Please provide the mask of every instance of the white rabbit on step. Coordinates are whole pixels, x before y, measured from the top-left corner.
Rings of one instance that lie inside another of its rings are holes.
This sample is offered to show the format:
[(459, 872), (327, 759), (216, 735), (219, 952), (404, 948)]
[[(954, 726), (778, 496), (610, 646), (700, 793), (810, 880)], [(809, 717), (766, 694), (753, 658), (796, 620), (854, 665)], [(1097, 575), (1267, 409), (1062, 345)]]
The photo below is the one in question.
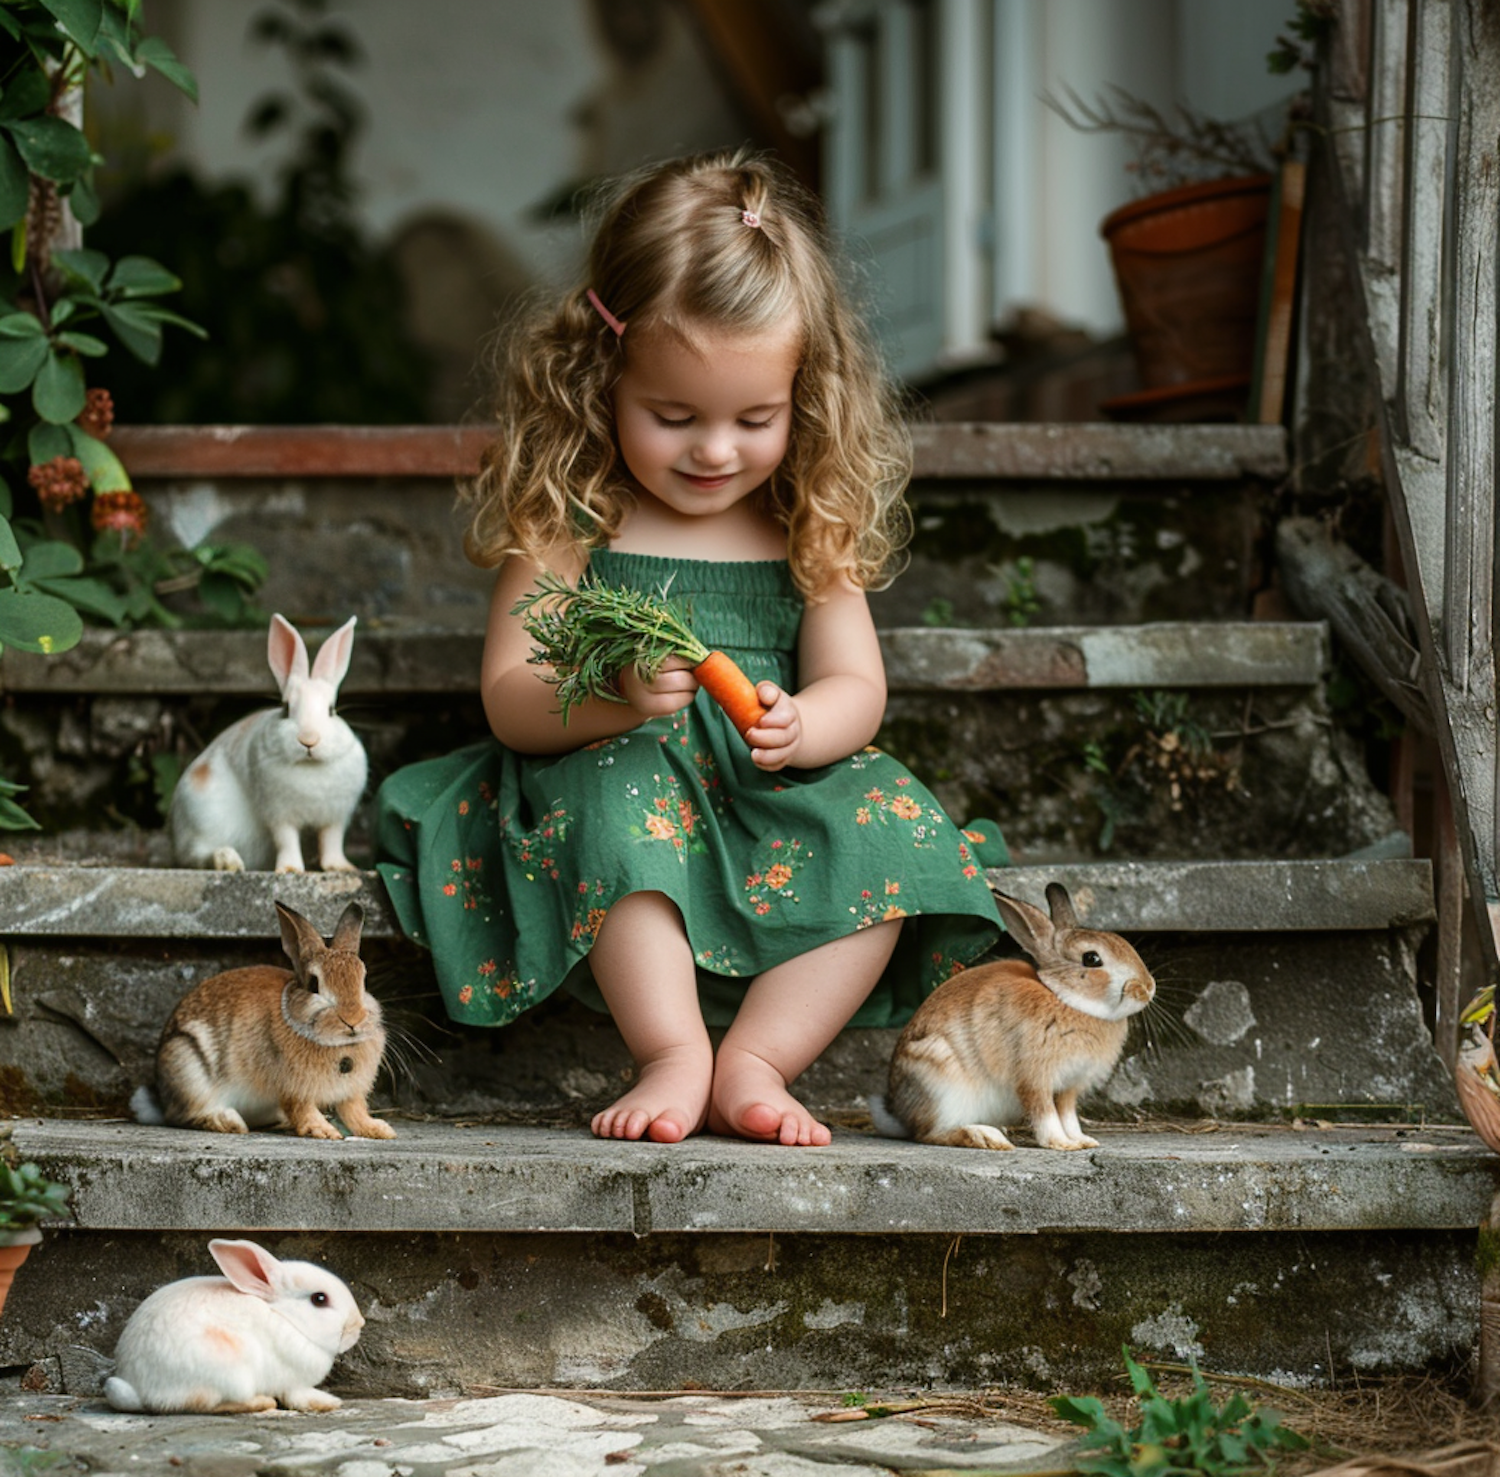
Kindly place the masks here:
[(182, 773), (173, 794), (168, 819), (177, 864), (226, 871), (251, 870), (304, 871), (301, 833), (308, 828), (316, 832), (320, 865), (324, 871), (354, 871), (344, 852), (345, 831), (367, 784), (367, 756), (359, 739), (333, 709), (339, 686), (350, 666), (355, 616), (324, 640), (311, 666), (302, 636), (279, 614), (272, 616), (268, 640), (269, 663), (279, 685), (283, 706), (251, 713), (216, 736)]

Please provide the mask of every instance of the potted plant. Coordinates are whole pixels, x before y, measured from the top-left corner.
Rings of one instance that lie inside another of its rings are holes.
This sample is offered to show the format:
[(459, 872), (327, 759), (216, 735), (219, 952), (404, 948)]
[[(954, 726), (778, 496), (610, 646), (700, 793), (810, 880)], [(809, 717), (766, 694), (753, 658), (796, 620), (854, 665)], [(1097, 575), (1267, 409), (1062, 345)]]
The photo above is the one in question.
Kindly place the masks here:
[(1251, 381), (1274, 175), (1288, 148), (1288, 134), (1274, 135), (1259, 118), (1231, 124), (1181, 105), (1167, 112), (1121, 89), (1089, 104), (1070, 92), (1066, 102), (1047, 99), (1053, 110), (1081, 132), (1122, 132), (1134, 142), (1137, 156), (1128, 168), (1147, 193), (1108, 214), (1099, 228), (1106, 241), (1143, 389), (1108, 403), (1105, 411), (1125, 419), (1234, 419), (1244, 410)]
[(70, 1214), (68, 1202), (71, 1191), (67, 1186), (47, 1179), (35, 1163), (21, 1161), (12, 1141), (12, 1127), (0, 1123), (0, 1311), (3, 1306), (16, 1270), (41, 1238), (41, 1221), (66, 1219)]

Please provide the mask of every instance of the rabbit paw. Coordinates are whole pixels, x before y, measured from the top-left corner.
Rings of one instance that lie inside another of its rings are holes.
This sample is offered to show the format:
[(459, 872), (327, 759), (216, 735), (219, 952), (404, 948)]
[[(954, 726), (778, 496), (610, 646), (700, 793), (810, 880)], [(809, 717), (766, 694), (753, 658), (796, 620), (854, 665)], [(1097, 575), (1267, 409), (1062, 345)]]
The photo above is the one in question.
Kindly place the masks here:
[(375, 1139), (390, 1139), (396, 1137), (396, 1131), (387, 1122), (374, 1118), (360, 1106), (348, 1108), (342, 1105), (336, 1105), (335, 1110), (352, 1136)]
[(232, 847), (221, 847), (214, 850), (211, 857), (213, 870), (224, 872), (240, 872), (246, 870), (245, 865), (238, 851)]
[(313, 1388), (288, 1391), (281, 1396), (281, 1403), (288, 1409), (306, 1412), (325, 1412), (337, 1409), (343, 1404), (340, 1398), (327, 1392)]
[(246, 1134), (249, 1130), (246, 1121), (238, 1111), (231, 1107), (223, 1107), (206, 1112), (197, 1122), (190, 1125), (211, 1132)]
[(987, 1124), (967, 1124), (922, 1140), (947, 1146), (1002, 1151), (1012, 1150), (1014, 1146), (1000, 1129)]
[(1038, 1146), (1048, 1150), (1069, 1152), (1098, 1147), (1097, 1142), (1086, 1137), (1073, 1139), (1057, 1135), (1044, 1136), (1039, 1133), (1036, 1138)]
[(344, 1137), (336, 1127), (315, 1109), (299, 1113), (295, 1112), (289, 1116), (291, 1125), (298, 1136), (340, 1140)]

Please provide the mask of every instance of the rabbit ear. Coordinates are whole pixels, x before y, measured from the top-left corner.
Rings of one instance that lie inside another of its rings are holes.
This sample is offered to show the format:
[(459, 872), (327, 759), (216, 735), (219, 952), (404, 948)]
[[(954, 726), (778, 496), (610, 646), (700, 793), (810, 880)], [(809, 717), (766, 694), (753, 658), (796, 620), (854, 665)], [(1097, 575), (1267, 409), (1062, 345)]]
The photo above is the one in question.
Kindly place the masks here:
[(212, 1239), (208, 1244), (209, 1251), (227, 1278), (238, 1291), (269, 1301), (276, 1297), (281, 1281), (281, 1265), (275, 1257), (257, 1244), (247, 1240)]
[(308, 675), (308, 656), (302, 637), (280, 614), (274, 614), (271, 619), (268, 640), (268, 657), (270, 666), (283, 693), (290, 678), (305, 680)]
[(309, 921), (277, 900), (275, 905), (279, 918), (283, 948), (291, 962), (299, 982), (305, 983), (307, 965), (325, 950), (323, 939)]
[(1040, 958), (1045, 954), (1052, 952), (1055, 935), (1054, 922), (1040, 908), (1004, 894), (993, 888), (992, 894), (1007, 929), (1023, 949), (1034, 958)]
[(335, 950), (344, 950), (357, 953), (359, 947), (361, 930), (364, 919), (363, 910), (358, 902), (351, 901), (346, 907), (337, 924), (329, 946)]
[(1064, 885), (1055, 881), (1048, 884), (1045, 894), (1054, 926), (1058, 929), (1073, 929), (1079, 927), (1070, 897)]
[(346, 674), (351, 660), (354, 628), (357, 622), (357, 616), (352, 616), (346, 623), (324, 640), (313, 662), (312, 675), (327, 681), (337, 689)]

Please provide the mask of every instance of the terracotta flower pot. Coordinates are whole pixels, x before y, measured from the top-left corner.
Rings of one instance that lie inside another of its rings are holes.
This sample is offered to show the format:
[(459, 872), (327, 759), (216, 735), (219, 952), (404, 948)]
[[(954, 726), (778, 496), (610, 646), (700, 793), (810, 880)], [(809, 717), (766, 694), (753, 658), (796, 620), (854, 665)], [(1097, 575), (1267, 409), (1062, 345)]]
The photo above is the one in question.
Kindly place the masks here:
[(28, 1255), (31, 1249), (40, 1239), (40, 1231), (20, 1232), (12, 1239), (0, 1243), (0, 1312), (3, 1308), (16, 1271)]
[(1145, 392), (1152, 392), (1241, 379), (1247, 387), (1252, 367), (1271, 183), (1269, 174), (1205, 182), (1164, 192), (1125, 205), (1105, 218), (1099, 229), (1109, 245), (1126, 322), (1131, 336)]

